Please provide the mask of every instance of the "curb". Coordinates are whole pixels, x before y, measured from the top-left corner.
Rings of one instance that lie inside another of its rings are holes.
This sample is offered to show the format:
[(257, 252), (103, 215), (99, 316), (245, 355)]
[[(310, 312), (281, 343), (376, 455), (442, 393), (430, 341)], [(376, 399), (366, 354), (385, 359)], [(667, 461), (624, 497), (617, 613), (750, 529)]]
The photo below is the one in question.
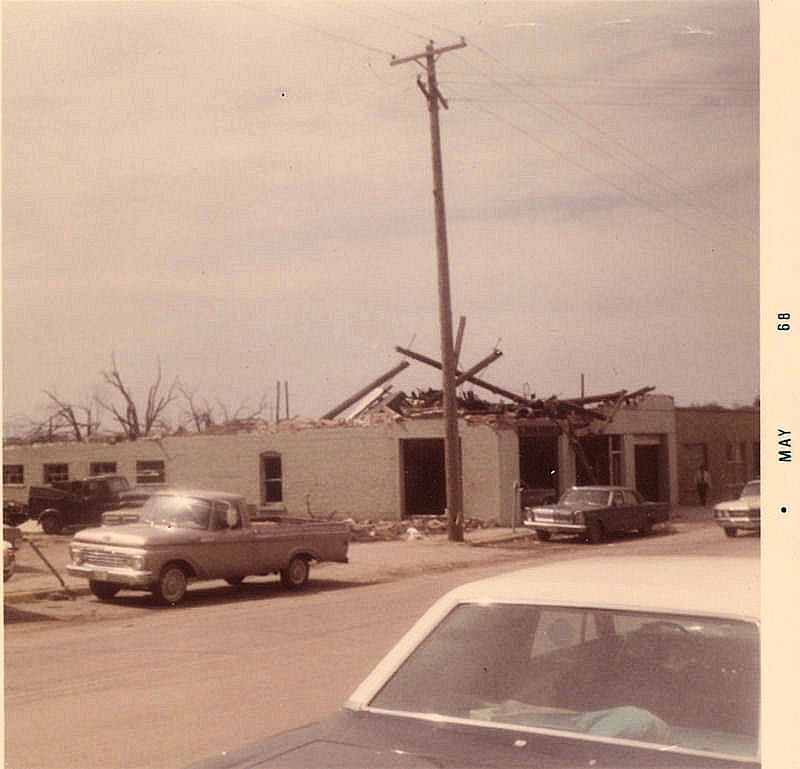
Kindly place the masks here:
[(41, 589), (25, 591), (9, 592), (4, 590), (3, 597), (4, 604), (28, 602), (38, 600), (69, 600), (75, 597), (89, 594), (89, 587), (70, 588), (66, 589), (59, 587), (57, 588)]

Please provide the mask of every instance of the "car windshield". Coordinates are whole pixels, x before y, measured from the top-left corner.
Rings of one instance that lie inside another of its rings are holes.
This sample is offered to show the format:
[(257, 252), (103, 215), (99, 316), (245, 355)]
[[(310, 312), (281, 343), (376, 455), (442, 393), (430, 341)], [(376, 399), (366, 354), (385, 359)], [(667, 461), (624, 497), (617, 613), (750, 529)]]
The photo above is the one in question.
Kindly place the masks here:
[(753, 622), (705, 617), (550, 606), (466, 603), (456, 606), (420, 644), (369, 703), (371, 708), (495, 723), (527, 731), (545, 729), (656, 743), (662, 746), (752, 757), (758, 753), (759, 696), (759, 644), (757, 627)]
[(740, 496), (744, 497), (747, 496), (760, 496), (760, 481), (751, 481), (746, 484), (742, 491)]
[(213, 503), (207, 500), (189, 496), (169, 495), (153, 495), (146, 501), (140, 510), (139, 520), (150, 524), (184, 528), (208, 529), (209, 518)]
[(560, 504), (587, 504), (593, 506), (604, 506), (608, 504), (609, 492), (601, 489), (572, 489), (565, 492), (560, 499)]

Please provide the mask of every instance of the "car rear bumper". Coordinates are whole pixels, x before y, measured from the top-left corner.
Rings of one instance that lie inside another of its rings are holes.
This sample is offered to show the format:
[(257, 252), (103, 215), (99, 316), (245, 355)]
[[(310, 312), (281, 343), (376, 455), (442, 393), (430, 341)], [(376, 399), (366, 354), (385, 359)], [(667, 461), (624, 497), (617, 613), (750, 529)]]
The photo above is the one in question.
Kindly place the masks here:
[(82, 577), (92, 581), (116, 583), (136, 587), (146, 587), (152, 584), (156, 580), (152, 571), (140, 571), (129, 568), (86, 566), (70, 564), (65, 568), (69, 576)]

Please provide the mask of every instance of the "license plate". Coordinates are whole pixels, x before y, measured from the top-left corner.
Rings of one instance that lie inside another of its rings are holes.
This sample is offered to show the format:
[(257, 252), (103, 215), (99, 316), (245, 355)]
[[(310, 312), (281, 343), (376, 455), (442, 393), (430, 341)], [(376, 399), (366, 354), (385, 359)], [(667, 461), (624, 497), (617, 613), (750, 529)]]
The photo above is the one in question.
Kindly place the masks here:
[(108, 571), (101, 571), (95, 570), (93, 573), (93, 579), (100, 581), (107, 581), (108, 577)]

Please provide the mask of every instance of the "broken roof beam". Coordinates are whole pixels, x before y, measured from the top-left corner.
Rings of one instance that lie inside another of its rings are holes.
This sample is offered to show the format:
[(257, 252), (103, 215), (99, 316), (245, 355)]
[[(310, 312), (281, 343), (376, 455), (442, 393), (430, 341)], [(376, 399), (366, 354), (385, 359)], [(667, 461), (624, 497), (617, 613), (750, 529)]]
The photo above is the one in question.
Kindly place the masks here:
[(497, 359), (502, 356), (502, 352), (496, 349), (494, 349), (491, 353), (472, 367), (462, 374), (460, 374), (456, 370), (456, 377), (455, 386), (457, 387), (480, 371), (487, 367)]
[(343, 402), (322, 416), (323, 420), (333, 419), (337, 416), (381, 385), (393, 378), (410, 365), (407, 361), (403, 361), (396, 366)]
[[(511, 392), (495, 386), (472, 375), (468, 376), (462, 372), (456, 370), (456, 377), (464, 376), (464, 380), (468, 381), (489, 391), (523, 405), (532, 406), (539, 406), (540, 404)], [(397, 351), (420, 362), (441, 370), (442, 366), (441, 363), (425, 356), (402, 347), (395, 347)]]
[(605, 401), (615, 401), (620, 398), (625, 402), (645, 394), (655, 389), (653, 386), (641, 388), (633, 392), (629, 392), (623, 389), (612, 393), (608, 393), (581, 398), (567, 399), (561, 402), (580, 405)]

